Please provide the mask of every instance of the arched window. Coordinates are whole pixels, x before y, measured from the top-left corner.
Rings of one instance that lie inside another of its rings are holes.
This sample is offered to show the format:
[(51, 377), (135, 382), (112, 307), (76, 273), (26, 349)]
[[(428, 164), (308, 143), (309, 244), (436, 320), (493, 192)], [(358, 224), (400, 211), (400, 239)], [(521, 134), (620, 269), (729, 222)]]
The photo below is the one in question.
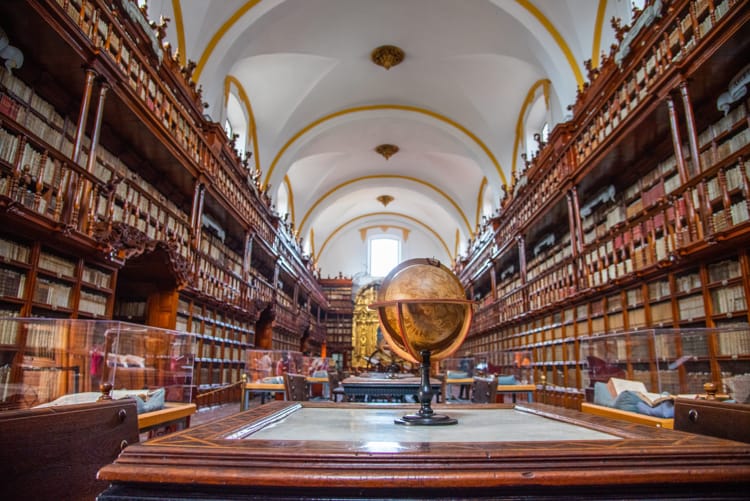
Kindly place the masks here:
[(547, 143), (549, 139), (550, 129), (549, 122), (545, 122), (543, 126), (542, 127), (540, 134), (541, 138), (544, 143)]
[[(230, 140), (234, 135), (238, 135), (235, 145), (240, 156), (244, 155), (247, 146), (248, 122), (246, 112), (242, 103), (234, 94), (230, 93), (227, 97), (225, 129)], [(228, 129), (226, 124), (229, 124)]]
[(385, 277), (400, 261), (401, 248), (399, 240), (391, 237), (373, 237), (369, 243), (369, 274), (373, 277)]

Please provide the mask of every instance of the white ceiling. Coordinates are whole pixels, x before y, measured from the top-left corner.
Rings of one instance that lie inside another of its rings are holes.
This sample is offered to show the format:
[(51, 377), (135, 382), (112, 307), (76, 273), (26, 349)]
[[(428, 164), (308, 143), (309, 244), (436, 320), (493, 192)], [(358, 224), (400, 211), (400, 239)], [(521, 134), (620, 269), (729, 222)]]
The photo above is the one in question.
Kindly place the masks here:
[[(166, 38), (182, 56), (197, 63), (195, 74), (212, 119), (223, 122), (228, 115), (226, 89), (235, 96), (229, 118), (237, 117), (236, 102), (249, 107), (248, 147), (279, 212), (289, 214), (308, 252), (314, 255), (323, 275), (361, 275), (366, 258), (342, 260), (348, 251), (362, 249), (361, 230), (379, 227), (422, 236), (408, 241), (420, 247), (409, 252), (450, 262), (465, 251), (468, 241), (498, 206), (501, 184), (511, 182), (519, 116), (533, 129), (549, 119), (552, 125), (563, 120), (586, 74), (583, 62), (609, 50), (613, 36), (609, 21), (614, 15), (629, 21), (629, 0), (149, 0), (149, 17), (157, 21), (161, 15), (170, 19)], [(372, 63), (372, 49), (388, 43), (405, 51), (404, 62), (388, 70)], [(373, 150), (382, 143), (396, 144), (401, 150), (387, 161)], [(395, 198), (386, 208), (375, 199), (384, 193)], [(541, 90), (544, 79), (549, 80), (548, 108)], [(515, 153), (518, 166), (523, 147)]]

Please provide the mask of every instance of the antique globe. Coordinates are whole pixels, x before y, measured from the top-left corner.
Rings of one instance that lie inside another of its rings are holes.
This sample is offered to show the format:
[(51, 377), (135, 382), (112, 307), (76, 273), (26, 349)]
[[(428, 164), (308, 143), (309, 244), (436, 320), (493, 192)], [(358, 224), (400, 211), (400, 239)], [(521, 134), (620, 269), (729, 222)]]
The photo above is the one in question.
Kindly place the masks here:
[(420, 258), (405, 261), (393, 269), (385, 279), (379, 291), (378, 301), (369, 306), (377, 310), (384, 337), (393, 351), (406, 360), (420, 363), (421, 381), (419, 396), (422, 407), (416, 415), (408, 415), (395, 422), (399, 424), (418, 424), (422, 425), (455, 424), (456, 420), (446, 416), (434, 414), (431, 408), (432, 391), (429, 378), (431, 360), (438, 360), (449, 356), (458, 349), (468, 333), (473, 315), (473, 302), (466, 299), (464, 289), (455, 274), (437, 260)]

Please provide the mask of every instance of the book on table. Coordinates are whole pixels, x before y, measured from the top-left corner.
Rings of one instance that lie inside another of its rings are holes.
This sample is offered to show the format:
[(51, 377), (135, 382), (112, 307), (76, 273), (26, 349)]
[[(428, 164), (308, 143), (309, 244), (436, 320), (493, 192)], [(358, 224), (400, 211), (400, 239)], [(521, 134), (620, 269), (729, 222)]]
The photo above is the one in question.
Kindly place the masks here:
[(608, 380), (607, 386), (613, 398), (615, 398), (624, 391), (629, 391), (635, 394), (646, 403), (653, 407), (665, 401), (673, 401), (676, 397), (685, 398), (696, 398), (696, 395), (674, 395), (667, 393), (659, 393), (649, 392), (643, 382), (613, 377)]

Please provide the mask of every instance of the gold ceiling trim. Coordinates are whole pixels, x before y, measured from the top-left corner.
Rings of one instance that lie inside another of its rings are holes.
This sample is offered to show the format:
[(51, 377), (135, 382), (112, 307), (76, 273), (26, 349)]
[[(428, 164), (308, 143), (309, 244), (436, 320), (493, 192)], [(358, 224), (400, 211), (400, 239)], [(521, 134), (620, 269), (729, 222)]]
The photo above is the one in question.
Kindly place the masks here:
[(389, 229), (400, 230), (402, 234), (402, 241), (407, 242), (411, 230), (405, 227), (400, 226), (380, 225), (376, 225), (374, 226), (368, 226), (364, 227), (359, 230), (361, 239), (363, 243), (366, 241), (366, 237), (370, 230), (380, 230), (381, 233), (388, 233)]
[(600, 64), (600, 49), (602, 32), (607, 4), (607, 0), (599, 0), (595, 25), (592, 49), (591, 68), (598, 68)]
[[(234, 25), (249, 11), (258, 4), (262, 0), (250, 0), (237, 9), (218, 29), (211, 38), (201, 54), (192, 76), (194, 82), (198, 83), (208, 60), (219, 43)], [(584, 82), (582, 73), (570, 48), (565, 40), (559, 32), (537, 7), (532, 4), (529, 0), (516, 0), (519, 5), (535, 17), (547, 31), (564, 54), (567, 61), (573, 72), (579, 87), (582, 88)]]
[(452, 256), (448, 246), (439, 234), (431, 227), (418, 219), (403, 213), (389, 212), (375, 212), (373, 213), (363, 214), (352, 218), (338, 226), (325, 240), (321, 246), (320, 250), (314, 259), (316, 268), (325, 249), (333, 237), (347, 226), (357, 221), (365, 218), (387, 216), (404, 219), (412, 222), (422, 227), (432, 234), (441, 245), (453, 263), (455, 260), (455, 256)]
[(318, 206), (326, 199), (338, 190), (355, 183), (375, 179), (399, 179), (409, 181), (423, 185), (434, 191), (450, 203), (456, 211), (458, 215), (464, 223), (466, 227), (468, 235), (473, 235), (473, 231), (468, 219), (458, 204), (449, 195), (433, 184), (423, 180), (410, 176), (386, 174), (381, 174), (377, 175), (369, 175), (356, 178), (343, 182), (329, 190), (316, 200), (305, 213), (301, 222), (298, 227), (301, 231), (305, 229), (306, 222)]
[(507, 180), (499, 162), (489, 148), (472, 132), (462, 125), (444, 116), (429, 110), (413, 106), (390, 104), (384, 105), (370, 105), (351, 108), (335, 112), (313, 121), (293, 135), (276, 154), (267, 172), (263, 183), (264, 187), (268, 186), (276, 167), (286, 152), (296, 141), (316, 127), (330, 120), (349, 114), (382, 110), (390, 110), (410, 112), (422, 114), (443, 122), (458, 130), (474, 142), (485, 154), (495, 168), (504, 186), (508, 186)]
[(381, 66), (388, 70), (392, 67), (397, 65), (404, 61), (405, 55), (404, 51), (399, 47), (391, 45), (383, 45), (373, 50), (371, 54), (371, 59), (375, 65)]

